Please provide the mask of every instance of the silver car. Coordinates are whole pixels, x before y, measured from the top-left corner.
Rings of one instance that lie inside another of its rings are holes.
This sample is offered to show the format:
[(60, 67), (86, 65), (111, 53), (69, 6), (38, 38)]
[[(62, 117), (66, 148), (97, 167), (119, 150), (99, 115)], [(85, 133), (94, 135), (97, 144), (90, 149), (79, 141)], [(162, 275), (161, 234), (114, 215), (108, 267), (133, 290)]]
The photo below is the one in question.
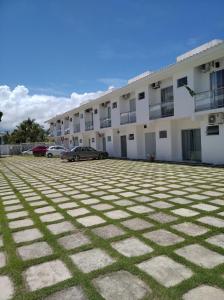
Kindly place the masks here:
[(70, 150), (64, 151), (61, 154), (61, 159), (65, 159), (69, 161), (77, 161), (81, 159), (101, 159), (106, 158), (108, 157), (108, 153), (103, 151), (99, 151), (91, 147), (83, 147), (77, 146)]

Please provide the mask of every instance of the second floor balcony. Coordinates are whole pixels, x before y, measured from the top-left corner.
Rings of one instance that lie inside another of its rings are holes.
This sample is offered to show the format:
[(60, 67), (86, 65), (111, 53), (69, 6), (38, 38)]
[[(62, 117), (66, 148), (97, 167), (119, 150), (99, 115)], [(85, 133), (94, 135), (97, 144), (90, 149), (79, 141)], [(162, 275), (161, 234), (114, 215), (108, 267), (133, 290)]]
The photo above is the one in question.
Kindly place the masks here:
[(100, 128), (104, 128), (111, 127), (111, 118), (105, 117), (107, 118), (101, 118), (100, 121)]
[(224, 87), (222, 87), (217, 89), (201, 92), (196, 94), (195, 97), (195, 112), (208, 110), (220, 108), (224, 107)]
[(64, 135), (66, 135), (70, 134), (70, 128), (66, 128), (65, 130), (64, 128)]
[(172, 100), (171, 102), (167, 102), (163, 103), (153, 104), (149, 106), (149, 119), (153, 120), (154, 119), (163, 118), (167, 117), (174, 116), (174, 103)]
[(130, 112), (125, 112), (120, 114), (120, 123), (121, 125), (131, 123), (135, 123), (136, 121), (136, 111), (128, 111)]
[(61, 129), (57, 129), (56, 132), (56, 136), (61, 136)]
[(85, 124), (85, 131), (89, 131), (94, 129), (93, 121), (86, 121)]
[(74, 130), (73, 128), (74, 133), (76, 133), (80, 132), (80, 124), (74, 124)]

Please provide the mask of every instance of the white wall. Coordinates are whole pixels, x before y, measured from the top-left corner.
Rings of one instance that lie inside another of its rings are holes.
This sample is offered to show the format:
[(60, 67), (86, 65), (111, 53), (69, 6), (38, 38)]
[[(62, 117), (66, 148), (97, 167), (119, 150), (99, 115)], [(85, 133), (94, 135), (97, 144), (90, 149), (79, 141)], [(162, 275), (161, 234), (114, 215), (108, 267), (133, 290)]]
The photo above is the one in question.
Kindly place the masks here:
[(224, 164), (224, 125), (219, 125), (219, 135), (207, 135), (206, 132), (207, 125), (207, 121), (204, 120), (201, 125), (201, 131), (202, 151), (202, 162), (217, 164)]

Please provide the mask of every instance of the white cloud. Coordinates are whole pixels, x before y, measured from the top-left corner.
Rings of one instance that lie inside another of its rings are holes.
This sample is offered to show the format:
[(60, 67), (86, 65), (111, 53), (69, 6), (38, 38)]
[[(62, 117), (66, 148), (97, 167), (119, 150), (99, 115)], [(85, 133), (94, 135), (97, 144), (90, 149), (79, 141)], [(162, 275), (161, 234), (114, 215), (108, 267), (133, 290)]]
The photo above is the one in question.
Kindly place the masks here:
[(9, 89), (11, 88), (5, 85), (0, 86), (0, 109), (3, 113), (2, 121), (0, 124), (0, 129), (10, 130), (14, 128), (22, 121), (29, 117), (32, 119), (36, 119), (37, 122), (43, 125), (46, 120), (54, 116), (54, 115), (62, 113), (80, 105), (83, 101), (91, 100), (97, 98), (104, 93), (100, 91), (80, 94), (75, 92), (70, 95), (70, 97), (60, 97), (45, 95), (38, 94), (30, 95), (28, 90), (25, 86), (21, 85), (16, 86), (14, 89)]

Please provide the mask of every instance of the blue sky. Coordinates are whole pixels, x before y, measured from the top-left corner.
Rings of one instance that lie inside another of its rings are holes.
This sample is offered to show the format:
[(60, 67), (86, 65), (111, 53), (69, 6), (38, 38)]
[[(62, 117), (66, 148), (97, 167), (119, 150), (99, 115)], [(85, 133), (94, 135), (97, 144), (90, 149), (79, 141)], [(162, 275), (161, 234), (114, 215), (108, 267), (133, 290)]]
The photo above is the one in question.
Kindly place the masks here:
[(12, 88), (18, 85), (23, 85), (29, 89), (30, 94), (42, 94), (60, 96), (67, 96), (74, 92), (80, 93), (107, 89), (110, 85), (117, 86), (124, 85), (126, 80), (147, 70), (153, 70), (174, 62), (176, 56), (209, 40), (216, 38), (224, 38), (224, 1), (218, 0), (209, 1), (195, 0), (182, 1), (170, 0), (153, 1), (149, 0), (51, 0), (0, 0), (0, 34), (1, 38), (0, 55), (0, 85), (7, 85)]

